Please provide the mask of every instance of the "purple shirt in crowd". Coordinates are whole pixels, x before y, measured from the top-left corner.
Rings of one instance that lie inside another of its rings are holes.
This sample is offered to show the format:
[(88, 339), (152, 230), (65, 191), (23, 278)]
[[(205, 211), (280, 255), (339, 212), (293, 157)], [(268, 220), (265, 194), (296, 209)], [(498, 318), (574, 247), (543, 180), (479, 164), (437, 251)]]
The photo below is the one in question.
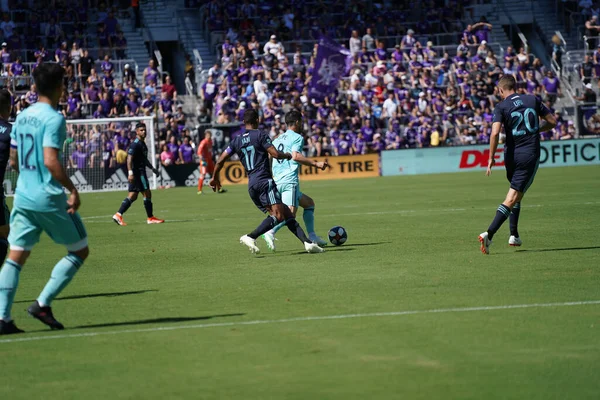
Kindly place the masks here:
[(72, 155), (72, 159), (78, 169), (81, 169), (86, 167), (87, 155), (85, 152), (74, 151)]
[(180, 152), (181, 150), (182, 158), (183, 162), (188, 163), (194, 162), (193, 161), (193, 153), (194, 153), (193, 149), (190, 145), (182, 144), (179, 148)]

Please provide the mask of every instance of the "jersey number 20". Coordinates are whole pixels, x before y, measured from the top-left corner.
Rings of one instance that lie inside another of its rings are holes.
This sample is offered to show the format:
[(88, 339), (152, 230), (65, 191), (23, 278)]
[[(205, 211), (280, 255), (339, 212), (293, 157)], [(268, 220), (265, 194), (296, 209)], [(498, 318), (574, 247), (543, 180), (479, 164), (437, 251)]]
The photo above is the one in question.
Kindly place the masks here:
[[(19, 151), (20, 165), (22, 169), (32, 170), (36, 169), (35, 165), (31, 165), (29, 162), (30, 159), (35, 147), (34, 138), (32, 134), (19, 134), (20, 138), (19, 143), (20, 147)], [(27, 150), (24, 149), (27, 145), (29, 146)]]
[[(523, 113), (516, 111), (512, 112), (510, 117), (514, 120), (512, 134), (514, 136), (518, 136), (525, 135), (528, 131), (530, 134), (537, 133), (539, 127), (539, 123), (538, 116), (536, 112), (533, 108), (527, 108)], [(518, 130), (519, 127), (524, 120), (526, 130)], [(533, 127), (530, 119), (530, 115), (533, 115)]]

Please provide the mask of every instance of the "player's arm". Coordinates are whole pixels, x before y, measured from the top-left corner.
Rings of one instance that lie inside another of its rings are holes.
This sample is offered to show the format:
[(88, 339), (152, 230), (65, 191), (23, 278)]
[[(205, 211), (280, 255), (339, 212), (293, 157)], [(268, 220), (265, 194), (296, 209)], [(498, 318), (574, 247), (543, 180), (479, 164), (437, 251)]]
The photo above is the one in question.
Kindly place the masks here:
[(10, 160), (9, 158), (10, 166), (18, 173), (19, 171), (18, 152), (16, 146), (14, 149), (11, 145), (10, 154)]
[(271, 157), (275, 159), (291, 160), (293, 158), (291, 154), (289, 153), (285, 153), (278, 151), (275, 147), (271, 145), (271, 146), (266, 148), (266, 150)]
[(150, 161), (146, 158), (145, 161), (145, 165), (152, 170), (155, 175), (158, 175), (159, 173), (158, 169), (154, 167)]
[(126, 164), (127, 164), (128, 174), (128, 181), (131, 183), (133, 183), (134, 179), (133, 164), (133, 155), (131, 149), (131, 147), (129, 152), (128, 152)]
[(213, 175), (208, 185), (215, 191), (221, 189), (220, 176), (220, 172), (223, 168), (224, 164), (231, 156), (234, 152), (231, 147), (227, 147), (225, 151), (220, 155), (217, 161)]
[(495, 156), (496, 152), (499, 142), (499, 137), (500, 131), (502, 127), (502, 122), (493, 122), (492, 127), (490, 138), (490, 156), (488, 163), (488, 167), (486, 172), (486, 176), (490, 176), (492, 167), (495, 165)]
[(548, 131), (556, 127), (557, 123), (556, 117), (551, 113), (549, 113), (544, 116), (540, 117), (542, 120), (539, 126), (539, 131), (540, 133)]
[(327, 161), (316, 161), (316, 160), (305, 157), (300, 153), (296, 151), (292, 151), (292, 160), (302, 165), (313, 167), (323, 170), (327, 169), (328, 163)]
[(68, 176), (63, 166), (60, 161), (59, 153), (59, 149), (54, 147), (43, 147), (44, 157), (44, 165), (48, 170), (54, 179), (57, 181), (71, 193), (70, 198), (68, 202), (69, 208), (68, 212), (72, 214), (72, 213), (76, 212), (80, 205), (79, 193)]

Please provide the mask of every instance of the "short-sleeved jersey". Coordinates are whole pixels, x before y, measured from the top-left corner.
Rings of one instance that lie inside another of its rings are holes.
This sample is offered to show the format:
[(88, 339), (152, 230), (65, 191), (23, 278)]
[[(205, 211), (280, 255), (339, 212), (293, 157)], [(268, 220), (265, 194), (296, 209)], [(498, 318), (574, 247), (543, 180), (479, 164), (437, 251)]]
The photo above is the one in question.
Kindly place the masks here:
[(540, 146), (539, 123), (539, 117), (544, 117), (550, 112), (543, 104), (540, 99), (532, 95), (528, 95), (512, 94), (506, 98), (495, 107), (493, 118), (493, 122), (499, 122), (503, 124), (506, 135), (505, 152), (535, 151), (539, 152)]
[[(0, 178), (1, 178), (0, 182), (4, 182), (4, 177), (10, 156), (10, 151), (11, 135), (12, 125), (8, 122), (0, 118)], [(4, 193), (0, 192), (0, 196)]]
[[(272, 169), (274, 181), (278, 184), (298, 184), (299, 180), (300, 164), (292, 160), (273, 160)], [(286, 132), (278, 136), (273, 142), (274, 147), (281, 152), (288, 153), (296, 152), (301, 153), (303, 148), (304, 142), (303, 136), (291, 130), (287, 130)]]
[(249, 186), (253, 186), (263, 181), (272, 179), (271, 169), (267, 149), (273, 146), (272, 142), (267, 134), (260, 130), (249, 130), (240, 136), (236, 137), (229, 145), (225, 151), (229, 154), (236, 153), (248, 174)]
[(44, 163), (44, 148), (49, 147), (62, 151), (64, 142), (66, 138), (66, 123), (64, 117), (60, 114), (47, 103), (38, 102), (25, 110), (18, 115), (11, 133), (11, 147), (18, 149), (19, 174), (13, 207), (17, 209), (24, 209), (42, 212), (53, 212), (63, 210), (67, 207), (65, 193), (62, 185), (54, 179)]
[(145, 171), (147, 163), (148, 150), (145, 142), (137, 138), (130, 144), (127, 154), (132, 156), (132, 164), (134, 172)]
[(212, 140), (206, 138), (201, 141), (199, 145), (197, 154), (206, 161), (212, 161)]

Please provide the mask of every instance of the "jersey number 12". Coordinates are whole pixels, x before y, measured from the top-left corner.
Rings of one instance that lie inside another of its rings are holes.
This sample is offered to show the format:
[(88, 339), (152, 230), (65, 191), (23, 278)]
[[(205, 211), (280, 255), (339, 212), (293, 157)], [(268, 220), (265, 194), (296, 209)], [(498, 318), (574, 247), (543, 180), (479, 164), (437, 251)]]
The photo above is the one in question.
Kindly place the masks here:
[[(19, 152), (20, 163), (21, 169), (34, 170), (36, 169), (35, 165), (31, 165), (29, 162), (30, 159), (35, 147), (34, 138), (32, 134), (19, 134), (20, 138), (19, 143), (20, 147)], [(25, 149), (26, 145), (30, 145), (26, 151)]]

